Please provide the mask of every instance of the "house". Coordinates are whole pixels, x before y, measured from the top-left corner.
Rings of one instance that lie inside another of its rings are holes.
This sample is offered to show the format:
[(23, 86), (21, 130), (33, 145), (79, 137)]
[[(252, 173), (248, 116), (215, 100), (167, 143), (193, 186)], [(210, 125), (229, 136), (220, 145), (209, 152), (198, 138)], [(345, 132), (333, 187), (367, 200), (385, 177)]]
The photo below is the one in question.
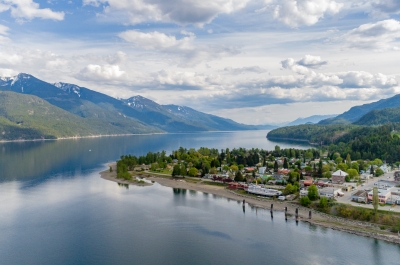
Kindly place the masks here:
[(283, 174), (275, 173), (273, 176), (274, 179), (276, 180), (280, 180), (284, 179), (285, 176)]
[(372, 179), (373, 177), (374, 176), (368, 173), (363, 173), (360, 175), (360, 179), (365, 181), (369, 179)]
[(384, 165), (380, 166), (380, 169), (385, 173), (389, 173), (391, 169), (391, 167), (386, 164), (382, 164)]
[(345, 172), (341, 170), (338, 170), (332, 174), (332, 183), (337, 184), (341, 184), (345, 182), (345, 177), (349, 175)]
[(300, 198), (308, 195), (308, 190), (306, 189), (301, 189), (300, 192)]
[(355, 192), (351, 195), (351, 201), (358, 202), (360, 202), (367, 203), (368, 199), (368, 195), (367, 191), (359, 190)]
[(276, 173), (281, 174), (287, 175), (289, 172), (289, 170), (288, 169), (278, 169), (278, 172)]
[(264, 175), (266, 171), (266, 167), (259, 167), (259, 173), (260, 175)]
[(329, 186), (329, 180), (327, 179), (319, 179), (317, 183), (315, 184), (318, 186), (325, 187)]
[(300, 180), (300, 186), (303, 187), (307, 187), (312, 185), (313, 183), (313, 181), (311, 180)]
[(340, 188), (323, 188), (318, 190), (320, 198), (321, 197), (333, 198), (335, 197), (344, 195)]

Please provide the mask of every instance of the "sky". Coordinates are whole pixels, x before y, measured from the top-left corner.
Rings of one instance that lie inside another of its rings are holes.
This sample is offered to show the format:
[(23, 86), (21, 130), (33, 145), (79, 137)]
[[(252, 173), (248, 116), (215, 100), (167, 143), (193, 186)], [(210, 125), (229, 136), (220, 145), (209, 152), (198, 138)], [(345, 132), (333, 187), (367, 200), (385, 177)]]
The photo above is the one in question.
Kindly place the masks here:
[(81, 1), (47, 0), (0, 0), (0, 76), (13, 76), (19, 73), (28, 73), (47, 82), (66, 82), (89, 88), (117, 98), (127, 98), (137, 95), (146, 97), (160, 104), (171, 104), (182, 105), (247, 124), (277, 124), (313, 115), (339, 114), (354, 106), (376, 101), (400, 93), (400, 0), (170, 0), (85, 0)]

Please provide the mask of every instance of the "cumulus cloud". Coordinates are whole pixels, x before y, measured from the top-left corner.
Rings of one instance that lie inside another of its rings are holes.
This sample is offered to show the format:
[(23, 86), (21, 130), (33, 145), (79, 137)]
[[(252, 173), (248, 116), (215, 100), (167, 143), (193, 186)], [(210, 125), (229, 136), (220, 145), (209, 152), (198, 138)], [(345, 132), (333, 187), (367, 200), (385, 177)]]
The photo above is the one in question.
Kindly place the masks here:
[(1, 52), (0, 53), (0, 65), (14, 66), (15, 65), (22, 62), (23, 58), (24, 57), (18, 54), (12, 54)]
[(119, 34), (118, 36), (126, 41), (131, 43), (140, 48), (147, 50), (154, 50), (163, 54), (168, 57), (172, 57), (178, 66), (183, 67), (192, 67), (203, 61), (208, 61), (218, 59), (222, 57), (235, 55), (239, 53), (239, 52), (236, 48), (218, 44), (214, 45), (194, 45), (195, 36), (193, 33), (184, 31), (180, 33), (186, 36), (178, 40), (175, 36), (168, 35), (155, 31), (156, 32), (145, 33), (134, 30), (129, 30)]
[(296, 28), (303, 25), (310, 26), (316, 24), (320, 19), (324, 18), (325, 14), (332, 15), (337, 14), (343, 6), (343, 4), (332, 0), (282, 0), (278, 1), (265, 1), (269, 5), (261, 10), (266, 11), (271, 11), (274, 18), (290, 27)]
[(303, 65), (299, 65), (293, 58), (289, 58), (282, 61), (281, 64), (283, 68), (288, 69), (300, 75), (295, 77), (291, 76), (287, 76), (282, 79), (284, 80), (289, 79), (290, 83), (286, 82), (278, 83), (282, 80), (271, 79), (269, 84), (283, 87), (287, 87), (289, 84), (301, 87), (306, 86), (318, 87), (327, 86), (337, 86), (341, 88), (389, 88), (399, 85), (394, 76), (388, 76), (380, 73), (376, 74), (372, 74), (364, 71), (355, 71), (332, 73), (318, 73)]
[(105, 13), (122, 12), (128, 14), (130, 24), (136, 24), (148, 21), (154, 21), (171, 22), (183, 25), (193, 24), (199, 26), (209, 23), (220, 14), (229, 14), (245, 7), (249, 0), (204, 0), (200, 1), (192, 0), (177, 0), (173, 1), (157, 0), (135, 0), (131, 1), (111, 0), (83, 0), (83, 5), (92, 5), (97, 6), (104, 5), (104, 9)]
[(18, 72), (12, 69), (8, 69), (0, 68), (0, 76), (3, 77), (10, 77), (14, 76), (18, 74)]
[(363, 49), (367, 49), (381, 51), (391, 49), (395, 50), (400, 49), (393, 43), (400, 38), (400, 22), (393, 19), (389, 19), (373, 23), (364, 24), (352, 30), (345, 34), (342, 38), (346, 43), (347, 47), (352, 48)]
[(228, 67), (224, 68), (224, 71), (229, 73), (232, 74), (236, 75), (248, 73), (258, 73), (256, 74), (266, 73), (267, 71), (267, 70), (258, 66), (250, 66), (248, 67), (236, 68)]
[(64, 20), (64, 12), (55, 12), (48, 8), (41, 9), (38, 3), (34, 2), (31, 0), (0, 0), (0, 13), (10, 9), (12, 17), (19, 19), (25, 19), (30, 20), (36, 18), (46, 19), (59, 20)]
[(400, 1), (396, 0), (380, 0), (376, 3), (372, 3), (372, 5), (374, 9), (374, 11), (378, 11), (382, 13), (395, 14), (396, 14), (400, 13)]
[(129, 30), (119, 34), (118, 36), (128, 42), (131, 42), (140, 47), (146, 49), (158, 49), (175, 48), (179, 48), (183, 49), (188, 48), (192, 45), (190, 43), (194, 37), (185, 37), (181, 39), (177, 40), (175, 36), (169, 36), (163, 33), (155, 31), (156, 32), (145, 33), (134, 30)]
[(155, 73), (154, 76), (154, 81), (161, 85), (161, 87), (165, 86), (169, 88), (173, 87), (177, 90), (184, 89), (205, 89), (207, 90), (214, 86), (219, 86), (222, 81), (221, 77), (217, 75), (208, 75), (200, 73), (185, 71), (172, 71), (162, 70)]
[(120, 81), (124, 79), (126, 75), (125, 71), (121, 71), (118, 65), (103, 65), (89, 64), (81, 70), (80, 71), (76, 76), (79, 79), (89, 81)]
[(296, 64), (311, 68), (317, 68), (319, 67), (327, 64), (327, 61), (322, 61), (320, 56), (305, 55), (303, 58), (296, 62)]

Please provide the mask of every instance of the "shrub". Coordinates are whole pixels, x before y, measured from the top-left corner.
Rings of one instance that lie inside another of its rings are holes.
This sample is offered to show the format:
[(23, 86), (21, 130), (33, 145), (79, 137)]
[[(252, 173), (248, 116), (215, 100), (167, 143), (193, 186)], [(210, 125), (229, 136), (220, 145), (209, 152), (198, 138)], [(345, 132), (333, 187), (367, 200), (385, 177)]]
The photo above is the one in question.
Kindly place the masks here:
[(311, 202), (311, 200), (307, 197), (309, 196), (305, 196), (300, 199), (300, 203), (302, 206), (306, 206), (307, 207)]

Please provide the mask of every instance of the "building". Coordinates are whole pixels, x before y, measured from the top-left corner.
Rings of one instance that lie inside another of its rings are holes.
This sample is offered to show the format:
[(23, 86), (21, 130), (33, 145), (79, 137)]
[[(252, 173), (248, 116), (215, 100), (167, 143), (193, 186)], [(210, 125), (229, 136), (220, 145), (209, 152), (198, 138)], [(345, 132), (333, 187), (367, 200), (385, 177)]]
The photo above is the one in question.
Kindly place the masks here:
[(358, 202), (360, 202), (367, 203), (368, 199), (368, 193), (367, 191), (359, 190), (355, 192), (351, 195), (351, 201)]
[(349, 175), (345, 172), (341, 170), (338, 170), (332, 174), (332, 183), (337, 184), (341, 184), (345, 182), (346, 175), (347, 176)]
[(259, 173), (260, 175), (264, 175), (266, 171), (266, 167), (259, 167)]
[(333, 198), (335, 197), (344, 195), (340, 188), (323, 188), (318, 190), (320, 198), (321, 197)]
[[(379, 203), (386, 204), (389, 199), (391, 195), (391, 190), (389, 189), (378, 189), (378, 191)], [(368, 193), (368, 201), (372, 201), (373, 197), (373, 190), (369, 192)]]

